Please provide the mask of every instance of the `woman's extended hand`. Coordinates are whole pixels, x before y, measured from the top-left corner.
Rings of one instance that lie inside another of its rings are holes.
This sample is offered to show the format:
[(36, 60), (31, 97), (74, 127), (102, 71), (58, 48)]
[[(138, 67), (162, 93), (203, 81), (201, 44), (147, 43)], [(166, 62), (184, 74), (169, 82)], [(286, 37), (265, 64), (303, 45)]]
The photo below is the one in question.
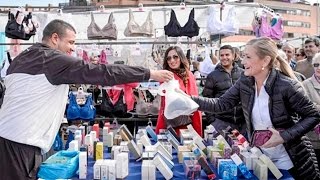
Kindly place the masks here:
[(272, 128), (268, 128), (268, 130), (269, 130), (273, 133), (271, 137), (266, 143), (259, 147), (266, 148), (268, 148), (278, 146), (279, 144), (283, 144), (284, 142), (283, 138), (280, 135), (279, 131), (275, 130), (277, 129)]

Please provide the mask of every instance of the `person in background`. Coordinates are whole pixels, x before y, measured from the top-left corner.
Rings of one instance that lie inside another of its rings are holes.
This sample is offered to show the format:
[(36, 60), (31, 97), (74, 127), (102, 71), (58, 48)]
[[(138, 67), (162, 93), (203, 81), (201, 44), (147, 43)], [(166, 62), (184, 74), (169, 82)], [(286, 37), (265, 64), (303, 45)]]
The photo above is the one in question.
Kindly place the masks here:
[(296, 71), (301, 73), (302, 74), (307, 78), (310, 78), (314, 73), (314, 69), (312, 65), (312, 58), (313, 58), (315, 54), (319, 52), (320, 44), (320, 42), (318, 38), (309, 38), (305, 40), (304, 45), (304, 50), (307, 57), (306, 59), (302, 60), (301, 60), (297, 62)]
[(297, 62), (303, 60), (307, 58), (305, 53), (304, 48), (300, 48), (298, 49), (297, 50), (295, 56), (296, 63)]
[[(272, 132), (272, 135), (268, 141), (260, 147), (264, 153), (274, 162), (277, 168), (281, 169), (288, 170), (294, 179), (318, 179), (320, 178), (316, 159), (313, 159), (311, 154), (308, 149), (312, 149), (312, 146), (306, 146), (303, 141), (304, 135), (315, 127), (319, 123), (320, 115), (318, 110), (307, 96), (301, 84), (297, 81), (295, 76), (287, 62), (278, 55), (278, 50), (275, 42), (269, 38), (264, 37), (250, 40), (247, 44), (244, 51), (245, 56), (242, 62), (244, 66), (244, 73), (240, 78), (225, 94), (218, 98), (195, 97), (191, 96), (194, 101), (200, 105), (199, 110), (206, 112), (219, 113), (233, 108), (241, 102), (247, 127), (247, 133), (250, 139), (254, 130), (268, 130)], [(281, 72), (274, 68), (274, 62), (277, 58), (280, 63)], [(302, 117), (299, 121), (294, 121), (291, 115), (296, 113)], [(178, 90), (176, 92), (184, 93)]]
[(196, 83), (198, 88), (198, 92), (200, 96), (201, 95), (203, 90), (204, 84), (204, 80), (202, 79), (206, 79), (202, 76), (201, 75), (201, 74), (199, 70), (199, 65), (201, 64), (197, 61), (193, 61), (192, 63), (193, 67), (193, 71), (192, 72), (195, 78), (196, 78)]
[[(191, 71), (189, 71), (188, 67), (188, 63), (186, 58), (181, 48), (177, 46), (171, 46), (166, 50), (163, 63), (163, 69), (171, 71), (174, 75), (174, 79), (179, 80), (180, 89), (184, 92), (189, 95), (198, 96), (198, 90), (195, 78)], [(192, 124), (193, 127), (198, 134), (202, 137), (202, 116), (200, 111), (195, 111), (192, 115), (188, 116), (180, 116), (173, 120), (169, 120), (164, 117), (165, 98), (161, 96), (161, 103), (157, 121), (156, 130), (157, 135), (161, 129), (167, 129), (168, 126), (172, 126), (176, 131), (178, 135), (180, 134), (179, 129), (186, 129), (187, 124)], [(178, 122), (182, 122), (182, 124), (170, 124), (175, 121)]]
[[(201, 75), (199, 71), (199, 64), (201, 64), (197, 61), (193, 61), (192, 63), (193, 71), (192, 72), (194, 76), (196, 79), (199, 78), (197, 79), (201, 78)], [(199, 81), (197, 80), (197, 84), (199, 87), (200, 83), (200, 79)]]
[[(240, 77), (244, 70), (238, 66), (237, 62), (235, 62), (235, 49), (229, 45), (225, 45), (221, 47), (219, 52), (220, 56), (220, 63), (216, 66), (215, 70), (210, 73), (207, 77), (202, 95), (205, 97), (216, 98), (222, 96)], [(222, 134), (222, 130), (226, 129), (229, 126), (233, 128), (233, 129), (237, 129), (240, 133), (245, 134), (245, 123), (242, 108), (240, 102), (237, 106), (224, 112), (218, 114), (210, 113), (205, 113), (208, 123), (212, 124), (218, 132)]]
[[(320, 112), (320, 53), (317, 53), (313, 58), (312, 63), (314, 70), (315, 73), (309, 78), (303, 82), (304, 87), (309, 97), (312, 101), (317, 107)], [(314, 147), (316, 156), (317, 156), (318, 161), (319, 163), (320, 157), (320, 146), (319, 135), (318, 135), (313, 131), (311, 131), (307, 134)]]
[[(301, 82), (305, 80), (306, 79), (304, 75), (298, 72), (294, 71), (293, 72), (298, 80)], [(288, 62), (286, 53), (284, 51), (280, 50), (278, 50), (278, 54), (280, 57)], [(280, 67), (280, 62), (276, 59), (274, 63), (275, 64), (275, 68), (279, 68), (277, 69), (281, 70)], [(291, 68), (293, 67), (291, 66), (290, 66)]]
[(1, 179), (12, 180), (16, 180), (37, 179), (37, 175), (38, 169), (42, 161), (42, 155), (50, 150), (62, 122), (68, 97), (69, 84), (99, 84), (105, 86), (110, 86), (118, 84), (147, 81), (151, 79), (158, 81), (170, 81), (173, 77), (173, 73), (166, 70), (153, 71), (142, 67), (132, 67), (124, 65), (117, 65), (85, 64), (83, 60), (70, 56), (71, 52), (75, 50), (76, 31), (73, 26), (66, 22), (61, 20), (52, 20), (44, 29), (42, 43), (38, 43), (28, 48), (16, 57), (7, 70), (7, 75), (4, 82), (6, 87), (5, 94), (0, 112), (0, 159)]
[(288, 62), (290, 66), (294, 71), (296, 67), (296, 61), (294, 59), (294, 54), (295, 50), (294, 46), (290, 45), (292, 44), (286, 43), (284, 44), (283, 44), (282, 48), (281, 48), (284, 53), (285, 51), (286, 57), (287, 55), (286, 59)]
[(236, 47), (233, 47), (235, 52), (235, 60), (234, 60), (236, 64), (237, 62), (238, 67), (243, 68), (243, 66), (241, 62), (242, 61), (240, 49)]

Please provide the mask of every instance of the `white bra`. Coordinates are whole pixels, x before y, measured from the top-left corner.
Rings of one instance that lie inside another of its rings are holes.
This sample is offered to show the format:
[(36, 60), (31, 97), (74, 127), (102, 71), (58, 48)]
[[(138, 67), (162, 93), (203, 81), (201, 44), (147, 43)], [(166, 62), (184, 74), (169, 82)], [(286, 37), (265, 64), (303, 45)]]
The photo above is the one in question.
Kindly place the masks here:
[(236, 13), (235, 8), (234, 6), (229, 9), (227, 17), (225, 18), (221, 21), (219, 16), (219, 12), (213, 7), (209, 7), (209, 10), (210, 14), (207, 21), (207, 31), (212, 35), (216, 34), (233, 35), (239, 33), (239, 26), (238, 22), (236, 18)]

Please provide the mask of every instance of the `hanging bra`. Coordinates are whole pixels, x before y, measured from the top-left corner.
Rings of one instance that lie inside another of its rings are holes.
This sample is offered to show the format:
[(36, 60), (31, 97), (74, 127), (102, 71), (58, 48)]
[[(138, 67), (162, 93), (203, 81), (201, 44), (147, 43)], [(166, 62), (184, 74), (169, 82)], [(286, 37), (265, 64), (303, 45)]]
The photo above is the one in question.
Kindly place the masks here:
[(126, 37), (130, 37), (143, 36), (152, 37), (153, 35), (153, 26), (152, 17), (152, 13), (150, 10), (148, 16), (146, 20), (141, 27), (139, 24), (135, 22), (132, 10), (130, 8), (129, 11), (129, 20), (124, 32), (124, 34)]
[(107, 116), (125, 117), (125, 116), (127, 113), (127, 106), (123, 100), (124, 92), (122, 89), (118, 100), (114, 105), (111, 101), (110, 98), (105, 89), (102, 89), (102, 100), (101, 107), (102, 115)]
[(140, 94), (143, 92), (139, 92), (139, 98), (136, 105), (136, 113), (140, 115), (147, 115), (149, 114), (154, 115), (158, 115), (158, 114), (160, 107), (160, 97), (158, 94), (152, 102), (146, 102), (144, 97)]
[(200, 35), (199, 34), (199, 29), (200, 29), (197, 23), (194, 19), (194, 8), (190, 11), (189, 18), (186, 24), (182, 27), (181, 26), (177, 19), (176, 15), (173, 9), (171, 9), (171, 14), (169, 23), (165, 26), (164, 25), (165, 35), (172, 37), (186, 36), (190, 38)]
[(150, 114), (154, 115), (158, 115), (158, 113), (160, 109), (160, 99), (161, 101), (160, 95), (157, 95), (153, 101), (152, 100), (152, 104), (150, 108)]
[(88, 39), (109, 39), (116, 40), (117, 38), (117, 29), (115, 23), (114, 25), (114, 20), (113, 13), (110, 14), (108, 21), (108, 22), (101, 30), (100, 28), (96, 23), (94, 19), (93, 13), (91, 13), (91, 22), (87, 29), (87, 33)]
[(210, 14), (207, 21), (207, 31), (212, 35), (216, 34), (233, 35), (239, 33), (239, 27), (237, 22), (236, 15), (235, 7), (234, 6), (229, 9), (229, 10), (226, 18), (222, 21), (221, 22), (220, 17), (219, 15), (214, 7), (210, 7), (209, 12), (210, 10)]
[(81, 119), (90, 120), (94, 119), (96, 113), (96, 109), (95, 108), (92, 104), (93, 104), (92, 97), (91, 95), (87, 97), (86, 102), (82, 107), (79, 106), (76, 101), (76, 97), (71, 91), (69, 94), (69, 104), (67, 110), (67, 119), (70, 120)]
[(262, 16), (260, 20), (260, 26), (257, 27), (257, 30), (258, 34), (256, 34), (258, 38), (259, 37), (270, 37), (271, 35), (271, 26), (270, 26), (266, 16)]
[(279, 16), (274, 24), (274, 19), (276, 19), (277, 18), (273, 18), (272, 20), (273, 22), (273, 26), (270, 25), (270, 21), (269, 23), (266, 15), (262, 15), (260, 19), (261, 23), (260, 22), (260, 26), (255, 27), (258, 28), (255, 30), (257, 38), (258, 37), (270, 37), (271, 39), (280, 40), (282, 39), (284, 33), (282, 24), (282, 20)]
[(277, 40), (281, 40), (284, 34), (282, 18), (278, 18), (276, 22), (272, 27), (271, 25), (271, 30), (270, 35), (271, 33), (271, 38)]

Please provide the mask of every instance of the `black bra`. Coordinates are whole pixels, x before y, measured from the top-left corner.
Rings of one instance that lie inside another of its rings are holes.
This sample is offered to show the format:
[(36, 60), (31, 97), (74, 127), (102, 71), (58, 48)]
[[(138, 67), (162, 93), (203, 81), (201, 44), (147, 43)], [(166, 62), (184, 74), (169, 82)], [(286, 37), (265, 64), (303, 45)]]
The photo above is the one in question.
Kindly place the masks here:
[(186, 36), (190, 38), (199, 35), (199, 29), (200, 29), (197, 23), (194, 19), (194, 7), (190, 12), (188, 21), (182, 28), (176, 17), (175, 11), (171, 10), (171, 15), (169, 23), (165, 26), (164, 25), (165, 35), (172, 37)]
[(127, 106), (124, 102), (123, 99), (124, 95), (124, 91), (122, 89), (118, 100), (115, 105), (112, 103), (108, 94), (105, 89), (102, 89), (102, 102), (101, 107), (102, 115), (106, 116), (107, 117), (114, 117), (112, 116), (119, 117), (124, 117), (127, 113)]

